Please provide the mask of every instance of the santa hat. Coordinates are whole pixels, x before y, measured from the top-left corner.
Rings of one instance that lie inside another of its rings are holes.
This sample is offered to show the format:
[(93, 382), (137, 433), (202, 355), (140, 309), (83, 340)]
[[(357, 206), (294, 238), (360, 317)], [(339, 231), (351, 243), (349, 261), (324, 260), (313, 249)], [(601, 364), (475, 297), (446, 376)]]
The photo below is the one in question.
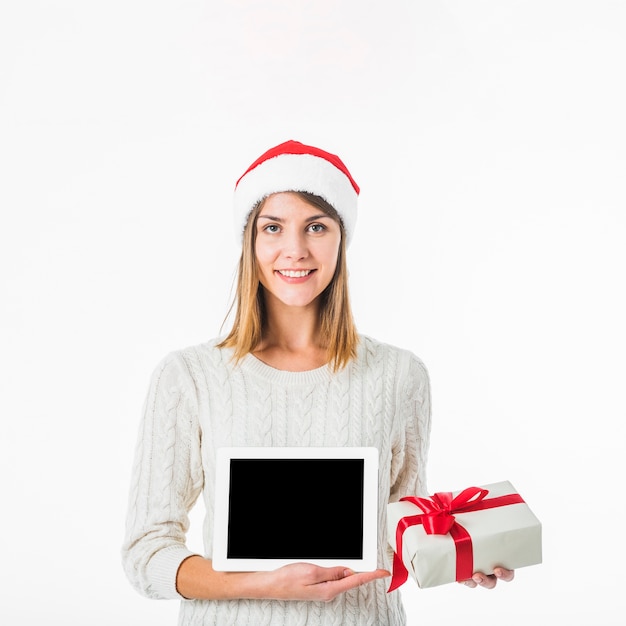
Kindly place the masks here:
[(355, 228), (359, 187), (340, 158), (321, 149), (290, 140), (272, 148), (259, 157), (238, 180), (235, 186), (234, 203), (234, 218), (238, 237), (240, 241), (250, 213), (257, 203), (273, 193), (292, 191), (308, 192), (321, 197), (337, 211), (343, 223), (346, 235), (346, 243), (350, 242)]

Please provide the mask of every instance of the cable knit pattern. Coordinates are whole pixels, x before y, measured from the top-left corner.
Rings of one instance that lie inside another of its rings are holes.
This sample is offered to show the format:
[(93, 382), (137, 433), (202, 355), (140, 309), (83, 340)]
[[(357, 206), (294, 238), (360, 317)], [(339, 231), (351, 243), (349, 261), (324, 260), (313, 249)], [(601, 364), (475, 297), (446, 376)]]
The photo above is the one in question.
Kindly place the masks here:
[(169, 354), (154, 371), (144, 407), (132, 476), (125, 538), (122, 551), (124, 569), (132, 585), (146, 597), (181, 600), (179, 626), (226, 626), (230, 625), (271, 626), (404, 626), (405, 616), (399, 592), (387, 593), (388, 580), (377, 581), (348, 592), (329, 603), (261, 600), (215, 601), (184, 600), (175, 589), (176, 570), (191, 553), (185, 545), (189, 511), (201, 494), (207, 511), (203, 527), (205, 556), (211, 556), (215, 454), (219, 446), (375, 446), (380, 453), (378, 522), (379, 566), (390, 569), (392, 553), (386, 542), (386, 504), (408, 494), (427, 495), (425, 470), (430, 428), (430, 392), (427, 372), (421, 361), (411, 353), (361, 335), (357, 358), (341, 371), (334, 374), (327, 366), (307, 372), (286, 372), (269, 367), (250, 354), (234, 366), (230, 351), (217, 349), (217, 340)]

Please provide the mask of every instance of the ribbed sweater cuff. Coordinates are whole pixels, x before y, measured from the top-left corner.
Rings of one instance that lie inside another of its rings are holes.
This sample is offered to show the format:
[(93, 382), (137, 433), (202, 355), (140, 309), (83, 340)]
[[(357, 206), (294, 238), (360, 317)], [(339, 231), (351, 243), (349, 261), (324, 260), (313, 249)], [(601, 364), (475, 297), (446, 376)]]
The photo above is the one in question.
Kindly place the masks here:
[(196, 553), (190, 551), (184, 546), (174, 545), (163, 549), (157, 552), (150, 560), (148, 567), (152, 590), (156, 593), (158, 597), (165, 599), (185, 599), (178, 592), (176, 588), (176, 578), (179, 567), (184, 560)]

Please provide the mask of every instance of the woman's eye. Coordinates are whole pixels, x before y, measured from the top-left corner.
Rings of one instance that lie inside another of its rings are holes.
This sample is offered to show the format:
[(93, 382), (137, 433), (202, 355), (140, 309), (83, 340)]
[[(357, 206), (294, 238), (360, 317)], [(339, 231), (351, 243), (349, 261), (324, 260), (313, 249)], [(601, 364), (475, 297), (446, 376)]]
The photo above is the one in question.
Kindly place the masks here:
[(274, 224), (269, 224), (263, 229), (267, 232), (271, 233), (275, 233), (279, 231), (279, 229), (278, 225)]
[(311, 224), (309, 228), (311, 231), (316, 233), (321, 232), (325, 230), (325, 226), (321, 224), (317, 223), (313, 224)]

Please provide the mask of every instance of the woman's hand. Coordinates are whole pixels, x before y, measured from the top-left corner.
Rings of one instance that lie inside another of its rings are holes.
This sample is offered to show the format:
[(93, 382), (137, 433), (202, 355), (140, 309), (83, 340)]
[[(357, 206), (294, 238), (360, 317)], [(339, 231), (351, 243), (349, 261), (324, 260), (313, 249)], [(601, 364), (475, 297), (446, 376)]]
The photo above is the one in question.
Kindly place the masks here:
[(459, 582), (471, 588), (479, 586), (489, 589), (494, 588), (499, 580), (502, 580), (508, 582), (512, 581), (514, 577), (514, 570), (510, 570), (500, 567), (495, 567), (493, 575), (486, 575), (480, 572), (474, 573), (471, 579)]
[(244, 572), (220, 572), (213, 569), (211, 560), (195, 555), (183, 560), (178, 571), (176, 585), (178, 592), (187, 599), (262, 599), (330, 601), (340, 594), (359, 586), (391, 575), (387, 570), (380, 569), (370, 572), (356, 573), (345, 567), (322, 567), (305, 563), (298, 563), (287, 565), (272, 571)]
[(264, 579), (262, 585), (267, 591), (261, 596), (284, 600), (300, 600), (329, 602), (342, 593), (359, 586), (391, 575), (387, 570), (379, 569), (374, 571), (356, 573), (346, 567), (322, 567), (305, 563), (295, 563), (280, 568), (271, 572), (256, 573)]

